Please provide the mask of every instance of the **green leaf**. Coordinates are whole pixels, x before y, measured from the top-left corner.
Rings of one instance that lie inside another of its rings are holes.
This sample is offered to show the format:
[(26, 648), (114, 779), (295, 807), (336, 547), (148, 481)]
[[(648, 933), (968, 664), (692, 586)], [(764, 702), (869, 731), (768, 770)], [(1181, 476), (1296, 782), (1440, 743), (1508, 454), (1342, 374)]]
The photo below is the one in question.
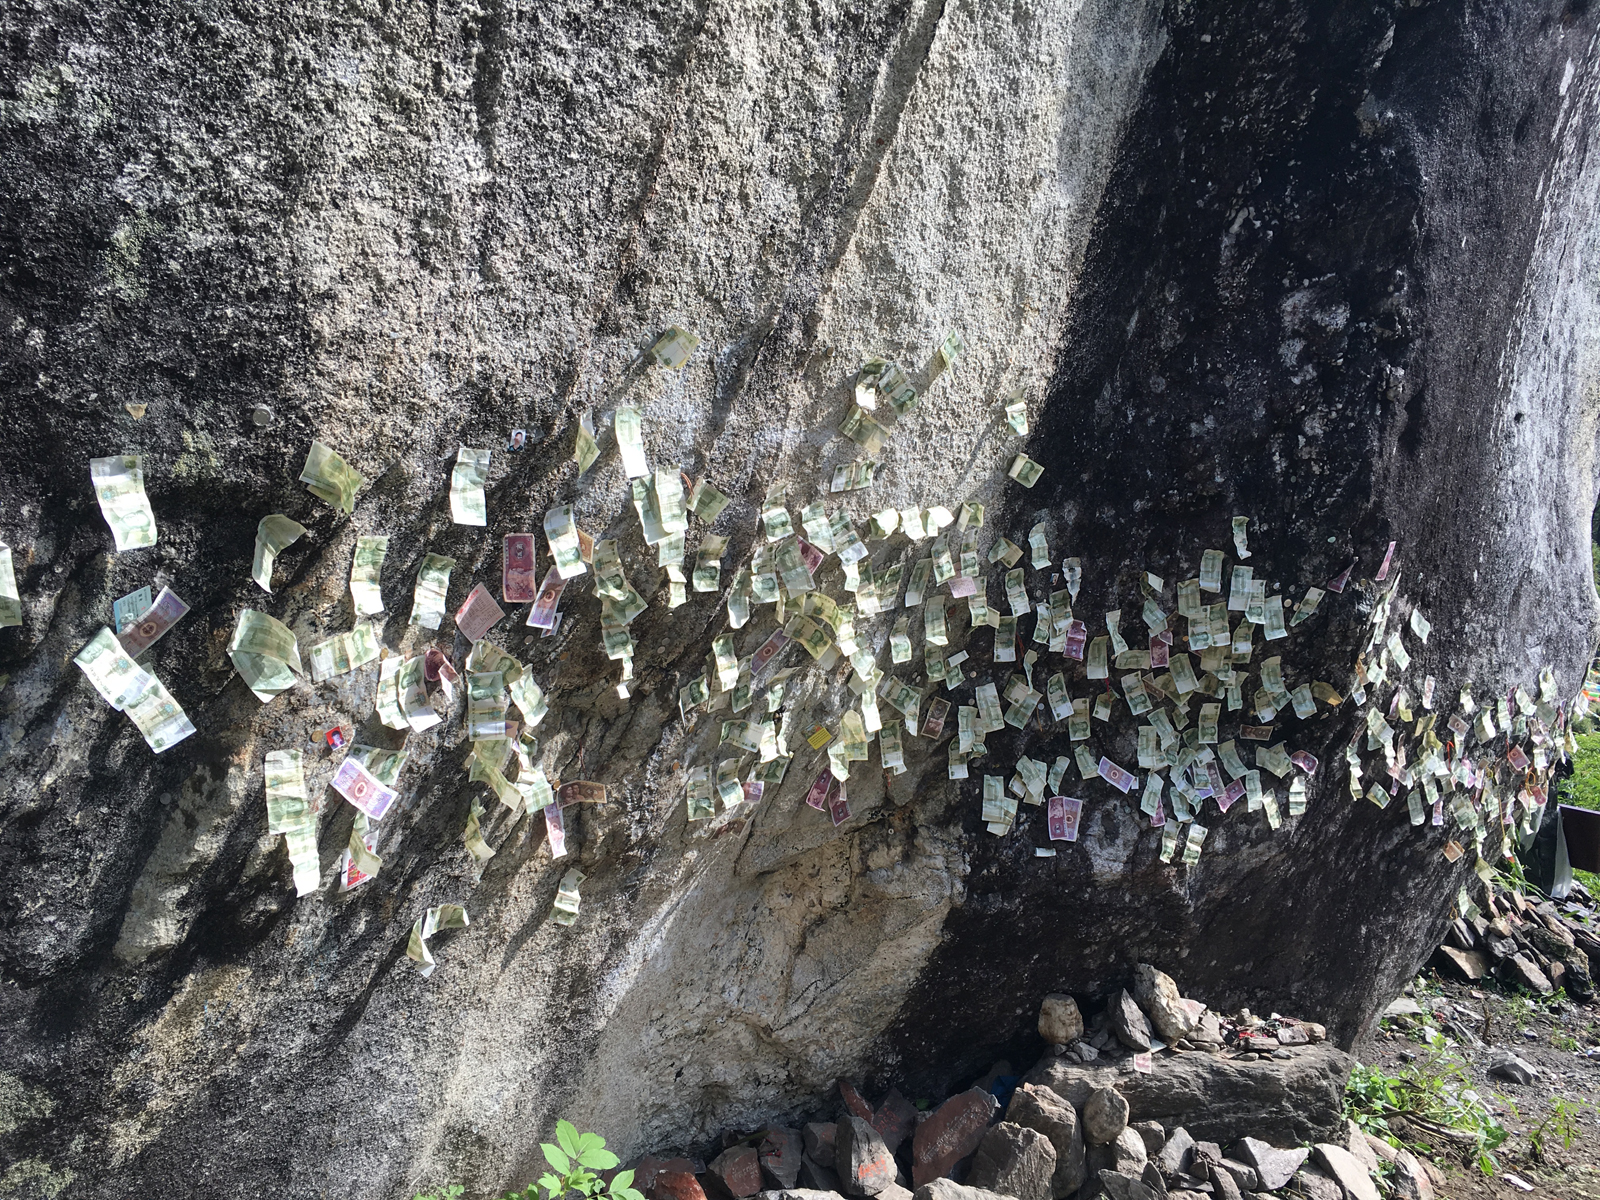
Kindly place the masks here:
[(559, 1195), (563, 1187), (564, 1180), (552, 1173), (547, 1172), (538, 1181), (537, 1185), (553, 1195)]
[(548, 1143), (541, 1143), (541, 1149), (547, 1161), (555, 1170), (564, 1174), (571, 1170), (571, 1163), (567, 1155), (562, 1149)]
[(610, 1190), (613, 1196), (618, 1196), (622, 1193), (630, 1191), (636, 1172), (631, 1168), (620, 1172), (611, 1179)]
[(607, 1170), (617, 1167), (620, 1162), (619, 1158), (613, 1153), (603, 1148), (603, 1144), (599, 1147), (592, 1148), (586, 1150), (581, 1160), (585, 1166), (597, 1170)]
[(636, 1189), (626, 1186), (619, 1188), (614, 1185), (611, 1194), (613, 1200), (644, 1200), (643, 1194)]
[(557, 1142), (564, 1151), (574, 1159), (580, 1159), (582, 1151), (578, 1131), (570, 1122), (563, 1119), (557, 1121), (556, 1130)]

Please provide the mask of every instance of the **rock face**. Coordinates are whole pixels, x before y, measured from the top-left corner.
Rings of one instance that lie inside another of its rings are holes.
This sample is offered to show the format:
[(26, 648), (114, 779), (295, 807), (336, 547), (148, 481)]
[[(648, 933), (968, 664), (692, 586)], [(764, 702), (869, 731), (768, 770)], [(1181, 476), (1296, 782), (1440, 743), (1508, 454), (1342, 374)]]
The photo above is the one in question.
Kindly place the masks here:
[[(1291, 600), (1360, 564), (1282, 646), (1289, 680), (1349, 688), (1383, 551), (1434, 628), (1406, 682), (1501, 695), (1550, 664), (1563, 697), (1576, 693), (1594, 640), (1587, 525), (1592, 504), (1593, 238), (1600, 236), (1592, 45), (1600, 7), (1539, 0), (1449, 6), (1285, 0), (1269, 13), (1204, 4), (844, 5), (322, 5), (303, 0), (242, 10), (44, 0), (3, 13), (0, 332), (8, 417), (0, 535), (13, 548), (24, 623), (0, 634), (0, 1061), (24, 1116), (0, 1134), (0, 1157), (63, 1198), (318, 1192), (334, 1179), (360, 1200), (455, 1180), (484, 1195), (528, 1184), (557, 1116), (598, 1131), (623, 1156), (764, 1123), (845, 1074), (921, 1096), (976, 1073), (1036, 1018), (1016, 997), (1109, 991), (1138, 957), (1171, 965), (1201, 940), (1182, 985), (1214, 1005), (1315, 1015), (1347, 1046), (1443, 933), (1451, 896), (1471, 870), (1438, 854), (1445, 832), (1347, 796), (1339, 758), (1364, 716), (1352, 702), (1276, 725), (1319, 761), (1305, 811), (1275, 833), (1243, 804), (1216, 819), (1195, 866), (1160, 863), (1160, 836), (1101, 780), (1084, 781), (1081, 837), (1046, 859), (1042, 809), (997, 838), (979, 822), (980, 780), (949, 781), (945, 744), (907, 737), (903, 776), (858, 763), (841, 825), (802, 802), (827, 759), (800, 735), (844, 708), (848, 672), (806, 667), (786, 684), (793, 766), (756, 801), (689, 823), (688, 772), (717, 762), (723, 711), (679, 712), (679, 691), (702, 672), (771, 483), (850, 512), (983, 502), (986, 538), (1046, 524), (1051, 560), (1082, 558), (1081, 614), (1133, 613), (1140, 571), (1186, 581), (1241, 513), (1258, 569)], [(613, 539), (646, 600), (625, 700), (588, 575), (569, 584), (552, 638), (526, 627), (520, 605), (489, 636), (527, 666), (550, 700), (537, 754), (549, 778), (605, 783), (608, 800), (566, 809), (567, 856), (554, 859), (542, 817), (512, 812), (465, 775), (464, 697), (434, 696), (445, 721), (403, 738), (374, 719), (375, 665), (257, 701), (225, 653), (242, 609), (270, 612), (309, 648), (354, 626), (347, 582), (357, 536), (389, 536), (378, 637), (395, 654), (467, 656), (466, 639), (407, 624), (422, 555), (453, 557), (446, 612), (500, 572), (501, 541), (568, 503), (586, 534)], [(643, 542), (607, 413), (636, 401), (651, 466), (710, 480), (731, 498), (721, 590), (667, 608), (668, 583)], [(197, 734), (156, 756), (71, 664), (126, 593), (167, 583), (192, 611), (141, 659), (194, 720)], [(327, 785), (338, 760), (323, 731), (346, 724), (357, 742), (409, 753), (376, 843), (380, 875), (344, 894), (334, 881), (355, 813)], [(820, 490), (857, 450), (835, 434), (864, 358), (902, 360), (925, 395), (892, 435), (870, 490)], [(262, 759), (274, 749), (302, 749), (317, 820), (318, 890), (297, 900), (281, 837), (267, 835)], [(117, 555), (89, 487), (88, 458), (141, 453), (160, 541)], [(308, 495), (296, 478), (313, 438), (335, 447), (366, 479), (349, 516)], [(486, 529), (452, 524), (447, 485), (458, 446), (490, 448)], [(434, 939), (438, 970), (425, 980), (402, 953), (413, 921), (439, 903), (465, 903), (471, 926)], [(279, 512), (307, 526), (263, 591), (249, 579), (256, 523)], [(1072, 754), (1060, 725), (991, 733), (989, 763)], [(672, 322), (704, 339), (683, 370), (634, 369), (642, 347)], [(1137, 735), (1126, 715), (1095, 733), (1097, 752), (1131, 768)], [(575, 924), (548, 920), (560, 880), (576, 864), (585, 876)], [(581, 417), (597, 417), (602, 457), (581, 479), (571, 456)], [(930, 354), (955, 329), (969, 351), (929, 387)], [(1280, 1070), (1279, 1125), (1291, 1132), (1300, 1056)], [(1206, 1120), (1126, 1085), (1138, 1116)], [(491, 858), (480, 867), (462, 841), (476, 800)], [(776, 627), (761, 605), (735, 647), (747, 657)], [(999, 405), (1020, 387), (1031, 432), (1011, 435)], [(1021, 450), (1047, 468), (1032, 490), (1005, 475)], [(1006, 683), (980, 630), (968, 671)], [(863, 643), (881, 650), (894, 617), (861, 615)], [(914, 558), (901, 535), (871, 547), (879, 566)]]

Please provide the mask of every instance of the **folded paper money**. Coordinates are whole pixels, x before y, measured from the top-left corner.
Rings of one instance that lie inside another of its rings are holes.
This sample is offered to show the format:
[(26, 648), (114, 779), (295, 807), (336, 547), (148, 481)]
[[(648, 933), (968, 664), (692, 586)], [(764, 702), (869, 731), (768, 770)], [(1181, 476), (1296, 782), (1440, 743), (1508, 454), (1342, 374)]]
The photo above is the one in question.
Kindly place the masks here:
[(124, 455), (92, 459), (90, 463), (92, 480), (102, 513), (113, 533), (116, 549), (119, 553), (126, 550), (154, 546), (157, 540), (156, 522), (145, 490), (142, 455)]
[(252, 692), (264, 703), (295, 685), (297, 675), (304, 673), (295, 636), (285, 625), (264, 613), (248, 608), (242, 610), (228, 648), (230, 658)]
[(160, 594), (152, 604), (132, 621), (126, 630), (119, 635), (119, 640), (129, 657), (136, 658), (157, 641), (189, 611), (189, 606), (167, 588), (163, 588)]
[(470, 923), (464, 906), (448, 904), (429, 908), (413, 925), (407, 947), (407, 956), (419, 965), (421, 975), (429, 977), (435, 969), (436, 963), (427, 944), (428, 939), (441, 929), (467, 928)]
[(284, 549), (306, 533), (305, 527), (282, 514), (273, 514), (262, 519), (258, 525), (252, 569), (252, 579), (266, 592), (271, 594), (271, 575), (276, 556)]
[(307, 485), (307, 490), (332, 505), (339, 511), (353, 513), (355, 493), (364, 482), (363, 477), (349, 466), (340, 456), (323, 443), (314, 440), (299, 479)]

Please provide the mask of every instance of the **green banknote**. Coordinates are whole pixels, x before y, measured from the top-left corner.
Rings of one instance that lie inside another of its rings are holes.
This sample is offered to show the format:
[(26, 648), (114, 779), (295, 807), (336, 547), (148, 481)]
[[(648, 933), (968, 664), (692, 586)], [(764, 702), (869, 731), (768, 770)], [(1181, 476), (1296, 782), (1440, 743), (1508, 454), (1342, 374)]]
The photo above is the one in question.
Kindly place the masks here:
[(387, 536), (363, 536), (358, 538), (351, 566), (350, 587), (356, 613), (360, 615), (371, 615), (383, 612), (384, 608), (379, 582), (381, 567), (386, 557), (389, 540)]
[(145, 489), (141, 455), (123, 455), (91, 459), (91, 477), (102, 513), (113, 533), (117, 551), (154, 546), (157, 540), (156, 522)]
[(364, 482), (363, 477), (353, 469), (333, 450), (319, 441), (314, 441), (299, 479), (306, 484), (309, 491), (341, 511), (352, 514), (355, 494)]
[(491, 452), (487, 449), (477, 449), (461, 446), (452, 473), (450, 489), (451, 520), (456, 524), (481, 527), (486, 526), (486, 500), (484, 490), (489, 469)]
[(454, 559), (431, 553), (426, 555), (419, 569), (414, 591), (414, 600), (410, 624), (436, 630), (440, 627), (445, 614), (446, 598), (451, 571), (456, 563)]

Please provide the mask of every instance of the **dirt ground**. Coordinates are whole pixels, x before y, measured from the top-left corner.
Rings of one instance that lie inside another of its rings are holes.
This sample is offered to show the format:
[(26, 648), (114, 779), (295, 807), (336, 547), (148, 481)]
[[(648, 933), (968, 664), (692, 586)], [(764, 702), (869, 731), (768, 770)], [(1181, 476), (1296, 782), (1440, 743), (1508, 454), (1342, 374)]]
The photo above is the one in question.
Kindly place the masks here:
[[(1437, 1156), (1430, 1160), (1447, 1176), (1441, 1195), (1449, 1200), (1554, 1196), (1564, 1200), (1600, 1200), (1600, 1002), (1581, 1006), (1564, 997), (1545, 1001), (1514, 992), (1488, 981), (1471, 986), (1442, 980), (1430, 970), (1420, 978), (1413, 997), (1422, 1008), (1435, 1012), (1434, 1024), (1455, 1044), (1449, 1048), (1463, 1059), (1474, 1088), (1489, 1104), (1510, 1135), (1496, 1152), (1501, 1172), (1492, 1178), (1459, 1161)], [(1392, 1075), (1425, 1052), (1418, 1038), (1422, 1018), (1386, 1019), (1383, 1030), (1357, 1052), (1359, 1059)], [(1535, 1081), (1524, 1086), (1486, 1073), (1495, 1047), (1507, 1048), (1538, 1070)], [(1572, 1119), (1572, 1142), (1564, 1147), (1558, 1129), (1558, 1097), (1580, 1109)], [(1544, 1154), (1536, 1154), (1531, 1137), (1544, 1125)], [(1512, 1176), (1531, 1188), (1518, 1187)]]

